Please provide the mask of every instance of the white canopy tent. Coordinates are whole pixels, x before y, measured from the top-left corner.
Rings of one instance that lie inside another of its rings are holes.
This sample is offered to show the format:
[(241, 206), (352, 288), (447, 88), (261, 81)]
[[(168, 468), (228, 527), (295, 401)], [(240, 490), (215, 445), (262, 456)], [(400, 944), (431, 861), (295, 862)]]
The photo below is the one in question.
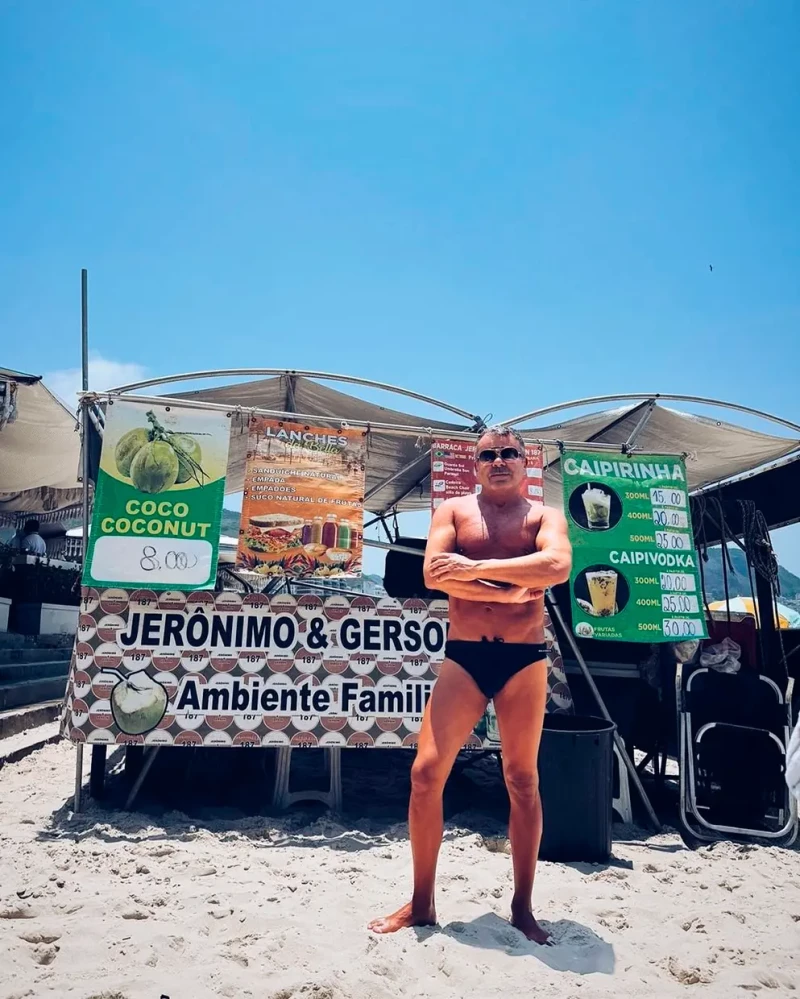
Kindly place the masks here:
[[(247, 440), (247, 417), (254, 412), (302, 422), (316, 421), (325, 425), (348, 424), (369, 429), (366, 508), (376, 514), (430, 509), (430, 441), (435, 435), (475, 438), (485, 421), (466, 410), (402, 388), (355, 377), (307, 371), (267, 369), (236, 369), (223, 371), (199, 372), (142, 381), (97, 395), (93, 425), (102, 426), (102, 407), (107, 398), (123, 396), (233, 411), (234, 417), (226, 492), (238, 493), (243, 487)], [(707, 399), (653, 394), (603, 397), (564, 403), (501, 422), (519, 428), (525, 440), (542, 443), (545, 451), (545, 498), (550, 505), (561, 505), (560, 446), (618, 453), (660, 453), (686, 456), (689, 489), (694, 492), (764, 469), (772, 463), (786, 464), (800, 457), (800, 426), (749, 408)], [(659, 399), (701, 403), (747, 413), (783, 426), (793, 432), (791, 436), (779, 436), (665, 406)], [(372, 390), (378, 389), (440, 409), (449, 419), (421, 417), (374, 403), (323, 384), (329, 380)], [(255, 380), (153, 396), (139, 396), (141, 390), (183, 381), (253, 375), (267, 376)], [(529, 425), (530, 419), (570, 408), (625, 400), (637, 400), (556, 423)]]
[(80, 441), (76, 418), (55, 395), (50, 392), (38, 376), (0, 368), (0, 523), (12, 524), (28, 516), (35, 516), (41, 521), (55, 520), (75, 514), (80, 508), (82, 492), (78, 477), (80, 457)]
[[(697, 415), (662, 405), (657, 400), (668, 396), (648, 396), (644, 401), (591, 413), (561, 422), (532, 426), (527, 423), (535, 414), (528, 414), (505, 422), (518, 428), (525, 437), (555, 437), (572, 441), (584, 441), (591, 446), (602, 443), (613, 444), (641, 453), (685, 454), (689, 489), (694, 492), (780, 460), (800, 450), (800, 427), (756, 411), (709, 400), (690, 400), (745, 411), (795, 430), (793, 437), (771, 435), (719, 420)], [(548, 447), (546, 451), (545, 488), (549, 503), (559, 504), (561, 495), (561, 472), (558, 448)], [(542, 414), (585, 405), (592, 399), (547, 408)], [(617, 400), (630, 397), (608, 397)]]

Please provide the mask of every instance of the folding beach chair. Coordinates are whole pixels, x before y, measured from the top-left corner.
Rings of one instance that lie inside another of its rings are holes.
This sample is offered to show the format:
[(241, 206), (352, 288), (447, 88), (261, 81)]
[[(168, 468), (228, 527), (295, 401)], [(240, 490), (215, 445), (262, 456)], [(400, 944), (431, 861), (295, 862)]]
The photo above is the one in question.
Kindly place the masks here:
[(678, 666), (676, 674), (676, 697), (680, 770), (680, 822), (693, 838), (710, 841), (721, 835), (738, 835), (789, 844), (795, 840), (798, 829), (797, 803), (789, 792), (785, 778), (785, 758), (791, 730), (791, 703), (793, 680), (789, 680), (784, 692), (773, 679), (748, 668), (729, 675), (707, 667)]

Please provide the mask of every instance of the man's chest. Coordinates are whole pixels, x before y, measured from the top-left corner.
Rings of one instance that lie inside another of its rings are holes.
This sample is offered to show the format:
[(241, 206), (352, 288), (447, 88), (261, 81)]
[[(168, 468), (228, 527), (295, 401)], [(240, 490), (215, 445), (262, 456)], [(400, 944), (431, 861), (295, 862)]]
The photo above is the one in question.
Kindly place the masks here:
[(531, 516), (516, 512), (507, 514), (502, 511), (492, 511), (486, 514), (479, 511), (464, 514), (456, 518), (456, 540), (458, 551), (471, 558), (508, 558), (530, 553), (536, 550), (536, 539), (538, 531), (538, 520), (534, 521)]

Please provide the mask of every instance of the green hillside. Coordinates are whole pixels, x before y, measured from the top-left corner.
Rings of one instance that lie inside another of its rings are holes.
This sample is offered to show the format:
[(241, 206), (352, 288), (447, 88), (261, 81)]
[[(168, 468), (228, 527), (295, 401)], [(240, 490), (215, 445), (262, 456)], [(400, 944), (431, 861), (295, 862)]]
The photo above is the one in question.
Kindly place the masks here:
[(239, 532), (240, 512), (223, 509), (221, 523), (221, 534), (230, 537), (238, 537)]
[[(744, 553), (737, 546), (728, 546), (734, 573), (728, 567), (728, 589), (730, 597), (741, 596), (753, 596)], [(707, 598), (711, 601), (724, 599), (725, 593), (722, 559), (722, 550), (718, 548), (709, 550), (709, 562), (704, 564), (703, 568)], [(787, 605), (800, 609), (800, 578), (784, 568), (779, 567), (779, 578), (781, 593), (779, 600)]]

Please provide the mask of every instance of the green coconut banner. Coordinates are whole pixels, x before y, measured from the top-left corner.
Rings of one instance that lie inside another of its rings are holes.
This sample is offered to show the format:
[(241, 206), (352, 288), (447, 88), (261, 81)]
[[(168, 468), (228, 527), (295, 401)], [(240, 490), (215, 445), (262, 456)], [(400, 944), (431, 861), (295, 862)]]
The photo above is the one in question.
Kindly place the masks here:
[(108, 405), (96, 490), (90, 539), (82, 577), (85, 586), (144, 586), (152, 590), (195, 590), (210, 587), (215, 583), (231, 419), (223, 413), (123, 401)]
[(671, 642), (708, 637), (690, 511), (685, 464), (681, 457), (658, 455), (612, 455), (586, 452), (565, 452), (562, 461), (564, 504), (573, 549), (572, 592), (573, 630), (578, 637), (635, 642)]

